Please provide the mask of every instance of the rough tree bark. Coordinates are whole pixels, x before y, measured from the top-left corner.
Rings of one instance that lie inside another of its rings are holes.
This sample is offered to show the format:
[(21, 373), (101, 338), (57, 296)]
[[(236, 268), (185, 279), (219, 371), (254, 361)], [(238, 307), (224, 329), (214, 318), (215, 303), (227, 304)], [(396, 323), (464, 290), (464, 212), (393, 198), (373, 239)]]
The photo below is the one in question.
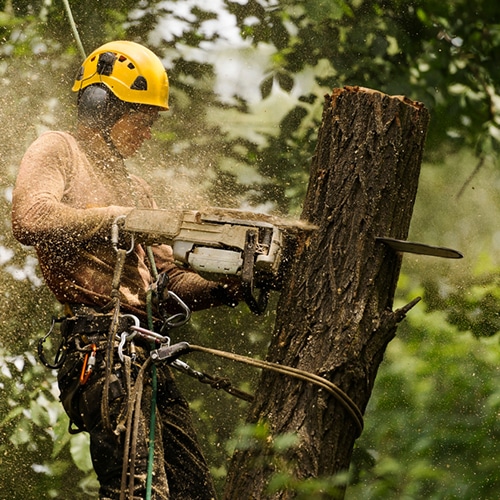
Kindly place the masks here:
[[(424, 105), (399, 96), (388, 96), (377, 91), (356, 87), (346, 87), (326, 96), (322, 120), (302, 218), (318, 226), (317, 230), (299, 241), (278, 305), (275, 328), (268, 353), (268, 360), (317, 374), (334, 383), (348, 394), (363, 414), (370, 397), (379, 365), (386, 349), (406, 311), (392, 311), (393, 301), (402, 257), (375, 240), (377, 235), (405, 239), (409, 228), (417, 187), (429, 115)], [(224, 496), (228, 500), (241, 499), (294, 498), (292, 489), (271, 494), (265, 489), (275, 472), (287, 472), (300, 479), (333, 475), (348, 469), (355, 440), (360, 432), (353, 418), (329, 392), (313, 384), (265, 371), (262, 375), (250, 413), (249, 422), (267, 422), (272, 436), (292, 432), (298, 435), (298, 444), (278, 460), (271, 452), (272, 446), (255, 447), (234, 452)]]

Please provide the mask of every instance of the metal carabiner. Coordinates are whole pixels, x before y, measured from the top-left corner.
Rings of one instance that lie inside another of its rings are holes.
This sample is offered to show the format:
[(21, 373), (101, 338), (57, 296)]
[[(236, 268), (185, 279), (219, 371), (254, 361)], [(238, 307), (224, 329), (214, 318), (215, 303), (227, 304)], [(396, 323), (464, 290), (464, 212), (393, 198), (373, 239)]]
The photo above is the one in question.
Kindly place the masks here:
[(140, 325), (136, 325), (131, 327), (132, 331), (133, 330), (140, 335), (139, 336), (146, 340), (152, 341), (164, 345), (170, 345), (170, 338), (167, 336), (163, 336), (155, 332), (139, 326)]
[(119, 357), (122, 362), (124, 361), (124, 357), (123, 350), (125, 344), (127, 340), (128, 334), (125, 330), (121, 335), (121, 339), (118, 348), (118, 353)]
[[(119, 222), (126, 219), (126, 215), (119, 215), (113, 222), (111, 228), (111, 241), (114, 249), (117, 251), (119, 250), (118, 246), (119, 242)], [(126, 252), (126, 254), (130, 254), (134, 250), (135, 244), (135, 239), (133, 234), (131, 234), (131, 243), (130, 247)]]
[(175, 314), (165, 319), (164, 326), (171, 328), (179, 327), (185, 324), (190, 320), (191, 314), (191, 310), (179, 296), (172, 291), (168, 290), (168, 297), (173, 299), (183, 310), (183, 312)]
[[(133, 331), (131, 334), (127, 331), (123, 331), (120, 336), (116, 336), (121, 339), (118, 346), (118, 354), (121, 361), (123, 362), (124, 360), (123, 348), (124, 348), (126, 342), (128, 341), (132, 342), (132, 340), (136, 335), (138, 333), (134, 330), (134, 326), (130, 327)], [(140, 322), (139, 318), (134, 315), (130, 314), (126, 314), (121, 317), (125, 318), (129, 318), (133, 319), (136, 327), (140, 327)]]
[(44, 344), (48, 337), (53, 333), (54, 329), (56, 323), (62, 323), (65, 318), (60, 318), (52, 317), (51, 324), (49, 331), (42, 337), (38, 340), (37, 349), (38, 356), (43, 365), (51, 369), (60, 369), (65, 360), (66, 356), (66, 350), (65, 345), (66, 341), (64, 337), (58, 347), (53, 363), (48, 362), (45, 356), (44, 351)]
[(92, 372), (96, 362), (96, 358), (97, 346), (96, 344), (91, 344), (91, 351), (86, 353), (84, 359), (82, 368), (79, 379), (80, 385), (85, 385), (87, 382)]

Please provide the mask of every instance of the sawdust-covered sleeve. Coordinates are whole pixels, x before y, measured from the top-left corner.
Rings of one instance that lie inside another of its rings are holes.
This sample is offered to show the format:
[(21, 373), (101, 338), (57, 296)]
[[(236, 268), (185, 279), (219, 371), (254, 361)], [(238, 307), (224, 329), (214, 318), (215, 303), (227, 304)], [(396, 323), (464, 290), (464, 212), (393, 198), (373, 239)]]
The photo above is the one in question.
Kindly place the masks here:
[[(98, 184), (91, 178), (91, 169), (88, 161), (71, 135), (61, 132), (47, 132), (39, 137), (27, 150), (22, 160), (13, 194), (12, 225), (14, 235), (22, 244), (35, 246), (48, 243), (53, 244), (63, 243), (66, 245), (88, 240), (102, 229), (107, 228), (116, 217), (128, 213), (129, 208), (114, 205), (104, 206), (99, 202), (96, 207), (91, 201), (98, 198), (93, 192)], [(86, 179), (84, 174), (87, 170), (87, 181), (75, 185), (75, 179)]]

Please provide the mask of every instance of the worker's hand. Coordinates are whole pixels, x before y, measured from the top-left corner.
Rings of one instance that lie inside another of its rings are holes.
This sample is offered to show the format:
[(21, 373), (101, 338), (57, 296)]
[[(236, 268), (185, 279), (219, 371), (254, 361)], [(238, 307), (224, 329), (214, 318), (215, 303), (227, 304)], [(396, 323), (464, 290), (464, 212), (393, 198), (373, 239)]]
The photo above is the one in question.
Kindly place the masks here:
[(236, 307), (240, 301), (244, 300), (244, 294), (241, 282), (238, 278), (226, 277), (218, 281), (216, 286), (212, 289), (211, 294), (216, 300), (225, 305), (232, 307)]
[[(127, 215), (135, 208), (133, 207), (128, 207), (113, 205), (107, 206), (107, 212), (109, 223), (110, 225), (114, 223), (117, 218), (125, 217)], [(89, 205), (85, 208), (99, 208), (97, 207), (92, 207), (92, 205)]]

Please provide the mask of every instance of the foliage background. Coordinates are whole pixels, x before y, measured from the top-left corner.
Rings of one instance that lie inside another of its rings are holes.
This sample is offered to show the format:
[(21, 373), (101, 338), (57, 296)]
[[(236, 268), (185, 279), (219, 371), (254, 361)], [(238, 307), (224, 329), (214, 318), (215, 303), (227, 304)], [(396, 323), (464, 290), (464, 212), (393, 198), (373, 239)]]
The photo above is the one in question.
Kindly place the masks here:
[[(122, 37), (146, 43), (165, 60), (172, 86), (171, 109), (154, 130), (155, 139), (129, 166), (153, 183), (160, 205), (198, 208), (206, 204), (255, 209), (298, 216), (307, 184), (310, 159), (313, 154), (324, 94), (344, 85), (359, 85), (421, 101), (431, 110), (431, 123), (411, 232), (412, 239), (459, 248), (466, 256), (460, 263), (406, 256), (398, 292), (400, 303), (422, 294), (424, 301), (412, 312), (387, 351), (366, 416), (366, 430), (358, 441), (349, 478), (348, 499), (431, 498), (494, 499), (500, 486), (499, 447), (499, 246), (499, 174), (497, 154), (500, 137), (500, 5), (492, 1), (320, 0), (215, 0), (151, 1), (90, 1), (70, 3), (86, 51), (106, 41)], [(31, 141), (45, 129), (73, 127), (75, 104), (69, 89), (81, 60), (61, 1), (0, 1), (0, 115), (1, 119), (0, 168), (2, 228), (0, 235), (0, 328), (0, 476), (7, 498), (93, 498), (96, 486), (86, 450), (85, 436), (70, 437), (66, 432), (67, 420), (59, 405), (53, 374), (35, 359), (36, 342), (60, 311), (41, 281), (33, 251), (14, 242), (10, 230), (10, 196), (20, 158)], [(222, 490), (228, 458), (235, 443), (251, 439), (243, 424), (246, 405), (182, 377), (180, 381), (189, 397), (212, 470)], [(272, 306), (263, 318), (252, 317), (243, 305), (229, 315), (225, 309), (196, 314), (190, 325), (175, 333), (180, 338), (253, 356), (263, 356), (274, 323)], [(248, 390), (259, 374), (223, 362), (192, 356), (193, 367), (228, 376)], [(321, 498), (329, 478), (311, 484), (295, 485), (298, 497)]]

